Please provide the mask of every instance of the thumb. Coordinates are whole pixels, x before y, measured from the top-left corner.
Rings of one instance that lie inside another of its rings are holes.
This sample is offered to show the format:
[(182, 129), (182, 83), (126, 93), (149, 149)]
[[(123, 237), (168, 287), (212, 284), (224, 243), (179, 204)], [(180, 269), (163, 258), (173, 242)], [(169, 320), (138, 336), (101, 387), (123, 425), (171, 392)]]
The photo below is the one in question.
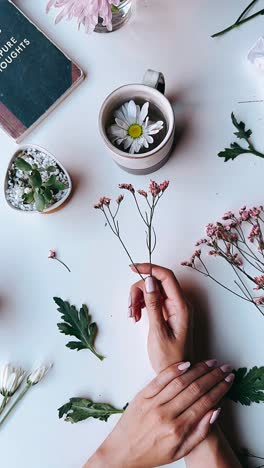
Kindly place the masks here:
[(156, 278), (152, 276), (148, 276), (145, 280), (144, 285), (144, 291), (143, 289), (145, 303), (148, 314), (149, 321), (150, 327), (155, 326), (155, 327), (159, 326), (163, 326), (165, 322), (163, 315), (162, 306), (162, 300), (161, 295)]

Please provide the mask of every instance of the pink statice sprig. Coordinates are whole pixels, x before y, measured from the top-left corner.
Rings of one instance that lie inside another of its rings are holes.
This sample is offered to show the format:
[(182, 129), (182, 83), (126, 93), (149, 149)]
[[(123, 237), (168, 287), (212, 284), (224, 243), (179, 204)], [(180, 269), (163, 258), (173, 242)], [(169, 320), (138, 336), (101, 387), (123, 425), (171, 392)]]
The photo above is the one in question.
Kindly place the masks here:
[[(222, 217), (222, 221), (208, 224), (205, 230), (206, 236), (195, 243), (201, 249), (195, 251), (190, 260), (181, 263), (182, 265), (189, 267), (208, 277), (224, 288), (242, 299), (255, 305), (264, 316), (263, 310), (259, 307), (264, 305), (264, 301), (263, 297), (255, 297), (254, 290), (264, 290), (264, 252), (263, 229), (264, 224), (263, 206), (248, 208), (244, 205), (238, 212), (237, 216), (231, 211), (226, 212)], [(216, 278), (210, 271), (204, 253), (211, 257), (220, 259), (226, 263), (232, 270), (235, 276), (234, 283), (238, 289), (236, 290)]]
[[(157, 244), (157, 239), (155, 230), (153, 225), (154, 223), (154, 216), (157, 205), (169, 185), (169, 181), (166, 180), (160, 184), (152, 180), (151, 180), (148, 191), (142, 189), (136, 190), (132, 184), (126, 183), (119, 184), (119, 188), (128, 192), (131, 194), (141, 219), (145, 225), (146, 233), (146, 241), (148, 252), (150, 267), (150, 276), (152, 273), (152, 256)], [(124, 195), (120, 194), (116, 200), (115, 209), (111, 204), (111, 199), (104, 196), (100, 198), (98, 202), (94, 206), (94, 208), (101, 211), (105, 217), (106, 223), (110, 228), (113, 233), (119, 240), (135, 269), (143, 280), (144, 279), (133, 260), (121, 236), (119, 224), (117, 217), (120, 207), (120, 206), (124, 199)], [(146, 204), (144, 210), (141, 207), (137, 195), (144, 199)]]

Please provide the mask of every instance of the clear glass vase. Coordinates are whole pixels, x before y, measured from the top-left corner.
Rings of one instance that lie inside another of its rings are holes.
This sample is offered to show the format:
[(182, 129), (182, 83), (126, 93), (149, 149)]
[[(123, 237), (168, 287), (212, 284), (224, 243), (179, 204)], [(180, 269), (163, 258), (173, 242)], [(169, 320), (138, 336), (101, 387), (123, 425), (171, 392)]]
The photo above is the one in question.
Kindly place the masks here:
[(100, 18), (95, 30), (95, 32), (104, 33), (114, 32), (126, 24), (130, 17), (132, 12), (132, 0), (122, 0), (118, 8), (113, 10), (112, 25), (112, 31), (110, 31), (102, 24), (102, 20)]

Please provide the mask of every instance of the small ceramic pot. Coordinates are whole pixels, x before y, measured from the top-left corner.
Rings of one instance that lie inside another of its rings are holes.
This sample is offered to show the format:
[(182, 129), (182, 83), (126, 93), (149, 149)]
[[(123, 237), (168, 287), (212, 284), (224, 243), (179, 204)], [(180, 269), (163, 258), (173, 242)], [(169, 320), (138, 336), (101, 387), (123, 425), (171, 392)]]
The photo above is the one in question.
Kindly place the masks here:
[[(55, 211), (62, 207), (62, 206), (66, 201), (69, 197), (72, 191), (72, 182), (69, 174), (63, 166), (50, 152), (43, 148), (37, 145), (30, 144), (26, 144), (19, 147), (11, 158), (10, 162), (8, 166), (5, 178), (4, 186), (5, 198), (8, 205), (13, 209), (21, 212), (28, 213), (34, 213), (47, 214)], [(16, 207), (7, 199), (6, 192), (8, 186), (9, 172), (13, 162), (19, 155), (23, 150), (27, 150), (29, 149), (35, 149), (40, 151), (46, 154), (50, 158), (55, 161), (65, 175), (67, 179), (68, 184), (68, 188), (63, 198), (47, 208), (41, 213), (36, 210), (22, 210)]]
[[(148, 70), (145, 75), (143, 80), (143, 84), (133, 84), (120, 87), (113, 92), (107, 97), (102, 106), (99, 117), (99, 127), (101, 135), (115, 162), (123, 169), (128, 172), (135, 174), (148, 174), (154, 172), (164, 165), (169, 158), (174, 140), (175, 128), (175, 119), (172, 107), (168, 99), (164, 96), (165, 88), (165, 80), (163, 74), (152, 70)], [(123, 104), (131, 99), (148, 102), (157, 108), (166, 123), (166, 135), (159, 145), (147, 152), (135, 155), (131, 155), (113, 144), (108, 138), (107, 131), (111, 118), (116, 110)]]

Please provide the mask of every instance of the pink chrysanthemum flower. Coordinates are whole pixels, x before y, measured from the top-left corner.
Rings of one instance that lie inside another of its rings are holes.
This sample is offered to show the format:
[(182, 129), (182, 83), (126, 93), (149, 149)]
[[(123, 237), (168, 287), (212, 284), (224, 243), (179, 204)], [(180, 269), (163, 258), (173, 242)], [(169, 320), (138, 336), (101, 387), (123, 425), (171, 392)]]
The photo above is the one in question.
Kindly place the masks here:
[(112, 30), (112, 5), (118, 7), (120, 3), (120, 0), (49, 0), (47, 4), (47, 14), (52, 7), (57, 8), (61, 8), (61, 12), (57, 16), (55, 22), (56, 24), (65, 18), (69, 20), (76, 18), (79, 29), (83, 24), (86, 32), (89, 33), (93, 31), (98, 23), (100, 18), (102, 18), (103, 22), (102, 24), (110, 31)]

